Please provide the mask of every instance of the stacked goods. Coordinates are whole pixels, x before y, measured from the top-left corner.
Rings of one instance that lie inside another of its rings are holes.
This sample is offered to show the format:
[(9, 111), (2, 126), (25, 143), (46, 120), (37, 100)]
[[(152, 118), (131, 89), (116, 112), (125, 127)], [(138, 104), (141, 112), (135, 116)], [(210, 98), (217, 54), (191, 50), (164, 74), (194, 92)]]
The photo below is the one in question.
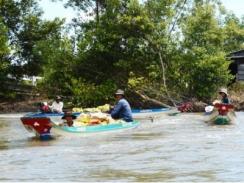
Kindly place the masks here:
[(104, 104), (106, 105), (96, 107), (102, 112), (108, 112), (110, 109), (110, 105), (108, 104)]
[(102, 112), (108, 112), (110, 109), (110, 105), (108, 104), (104, 104), (106, 105), (95, 107), (97, 108), (83, 108), (85, 109), (79, 108), (73, 108), (72, 111), (75, 112), (82, 112), (80, 113), (85, 112), (93, 113)]
[(83, 112), (83, 109), (81, 108), (74, 108), (73, 107), (72, 112), (81, 112), (79, 113)]
[(84, 108), (83, 111), (86, 112), (94, 113), (97, 112), (102, 112), (97, 108)]
[(103, 113), (99, 112), (97, 113), (92, 113), (86, 114), (84, 113), (82, 114), (75, 120), (74, 125), (77, 126), (83, 126), (100, 125), (106, 125), (110, 123), (114, 123), (115, 122), (111, 117), (110, 115)]

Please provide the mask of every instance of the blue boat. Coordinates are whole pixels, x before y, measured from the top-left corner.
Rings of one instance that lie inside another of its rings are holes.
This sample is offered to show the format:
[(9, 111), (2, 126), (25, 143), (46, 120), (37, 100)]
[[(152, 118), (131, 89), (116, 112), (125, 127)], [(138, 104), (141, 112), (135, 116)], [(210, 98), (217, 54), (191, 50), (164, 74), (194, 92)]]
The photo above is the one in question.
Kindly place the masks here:
[(134, 119), (139, 120), (149, 120), (153, 121), (155, 118), (159, 118), (163, 115), (173, 110), (170, 108), (157, 108), (155, 109), (132, 109), (132, 114)]
[(59, 126), (57, 125), (53, 126), (52, 131), (55, 135), (64, 135), (68, 134), (70, 135), (75, 134), (75, 135), (79, 134), (96, 133), (112, 131), (116, 131), (120, 130), (136, 128), (140, 123), (138, 121), (128, 122), (121, 121), (114, 123), (110, 123), (105, 125), (99, 124), (101, 125), (87, 126), (71, 126), (73, 127), (65, 126)]
[[(60, 117), (64, 116), (64, 113), (45, 113), (39, 112), (35, 112), (33, 113), (28, 113), (24, 116), (27, 117)], [(79, 112), (75, 112), (71, 114), (74, 114), (72, 115), (78, 116), (81, 114)]]
[[(169, 108), (156, 108), (154, 109), (132, 109), (132, 114), (134, 119), (149, 119), (159, 117), (163, 114), (173, 109)], [(29, 117), (45, 117), (56, 118), (61, 117), (65, 114), (63, 113), (47, 113), (37, 112), (35, 113), (29, 113), (26, 115), (24, 116)], [(73, 115), (78, 116), (82, 113), (79, 112), (74, 112)]]
[(153, 109), (132, 109), (132, 113), (136, 114), (139, 113), (155, 113), (168, 111), (172, 108), (157, 108)]
[[(63, 124), (63, 121), (61, 117), (62, 114), (46, 113), (48, 114), (36, 113), (31, 113), (33, 114), (28, 114), (23, 117), (21, 117), (21, 120), (24, 126), (29, 132), (34, 133), (34, 134), (42, 139), (44, 139), (48, 138), (53, 135), (65, 135), (70, 134), (68, 135), (75, 134), (77, 137), (77, 134), (81, 134), (94, 133), (109, 131), (115, 131), (137, 127), (140, 123), (137, 121), (130, 122), (120, 121), (116, 121), (111, 123), (105, 124), (96, 124), (85, 126), (80, 126), (82, 125), (76, 126), (67, 126)], [(75, 115), (79, 115), (79, 113), (75, 113)]]

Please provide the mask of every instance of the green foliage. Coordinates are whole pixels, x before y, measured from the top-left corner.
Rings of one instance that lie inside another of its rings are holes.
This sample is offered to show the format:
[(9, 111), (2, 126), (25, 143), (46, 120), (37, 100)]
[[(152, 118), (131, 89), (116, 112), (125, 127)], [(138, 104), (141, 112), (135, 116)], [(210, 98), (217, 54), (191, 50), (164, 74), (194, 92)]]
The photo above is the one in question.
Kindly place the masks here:
[[(20, 78), (23, 74), (32, 75), (38, 75), (44, 78), (38, 86), (47, 96), (60, 95), (66, 96), (77, 106), (96, 106), (113, 101), (113, 92), (118, 88), (136, 90), (157, 99), (174, 97), (180, 99), (186, 97), (190, 98), (195, 97), (202, 100), (208, 100), (220, 86), (227, 85), (231, 78), (228, 71), (229, 61), (225, 59), (229, 53), (243, 48), (244, 28), (243, 22), (233, 15), (228, 13), (217, 0), (147, 0), (143, 1), (135, 0), (68, 0), (66, 5), (90, 14), (89, 19), (85, 21), (78, 18), (68, 27), (63, 27), (64, 20), (43, 21), (41, 17), (42, 13), (39, 8), (36, 0), (17, 1), (13, 0), (5, 1), (0, 1), (0, 82), (3, 82), (9, 72)], [(65, 34), (63, 29), (75, 28), (75, 35), (71, 37)]]
[(103, 84), (97, 85), (86, 82), (83, 80), (79, 80), (73, 79), (72, 82), (72, 89), (71, 87), (73, 94), (72, 101), (74, 105), (82, 107), (90, 107), (95, 106), (102, 105), (106, 103), (111, 103), (114, 97), (114, 91), (116, 90), (116, 86), (113, 82), (108, 80), (109, 81), (104, 82)]
[(40, 59), (46, 64), (43, 65), (43, 69), (44, 73), (43, 76), (44, 78), (41, 84), (46, 91), (50, 94), (55, 95), (59, 95), (61, 94), (65, 96), (66, 95), (70, 96), (72, 94), (71, 87), (71, 81), (73, 78), (73, 72), (75, 65), (75, 61), (74, 61), (72, 45), (69, 39), (65, 38), (61, 40), (57, 39), (52, 39), (43, 41), (38, 43), (37, 47), (35, 48), (35, 52), (39, 55)]
[[(229, 74), (228, 67), (229, 63), (226, 59), (226, 54), (224, 51), (224, 42), (225, 34), (222, 28), (215, 17), (215, 6), (209, 3), (204, 3), (202, 4), (196, 4), (191, 14), (186, 17), (185, 21), (182, 22), (182, 31), (184, 38), (182, 42), (182, 45), (186, 52), (182, 54), (183, 60), (180, 62), (185, 64), (183, 65), (179, 63), (181, 68), (183, 68), (183, 71), (181, 75), (182, 79), (185, 83), (183, 88), (183, 90), (187, 96), (196, 97), (203, 100), (208, 100), (215, 93), (217, 89), (221, 86), (227, 85), (231, 78), (232, 78)], [(186, 72), (190, 70), (192, 72)]]
[(92, 82), (101, 83), (105, 80), (111, 79), (121, 86), (126, 86), (130, 70), (131, 71), (143, 73), (148, 65), (150, 61), (147, 55), (147, 43), (145, 40), (146, 35), (152, 31), (152, 25), (141, 5), (136, 1), (131, 1), (125, 9), (121, 1), (108, 1), (106, 5), (106, 11), (100, 18), (99, 24), (94, 25), (92, 21), (84, 25), (83, 39), (79, 43), (79, 50), (78, 61), (79, 75), (87, 80)]
[(7, 29), (8, 33), (8, 41), (11, 46), (11, 59), (14, 61), (12, 67), (12, 74), (20, 78), (24, 74), (31, 75), (39, 75), (42, 71), (42, 64), (39, 59), (38, 55), (33, 54), (33, 50), (39, 41), (45, 40), (51, 37), (56, 37), (54, 38), (59, 39), (60, 29), (63, 22), (59, 20), (49, 21), (44, 21), (41, 19), (42, 11), (38, 7), (37, 1), (35, 0), (18, 1), (12, 0), (4, 1), (0, 0), (0, 18)]
[(230, 76), (228, 69), (228, 61), (226, 61), (225, 56), (224, 54), (220, 54), (218, 55), (207, 55), (199, 61), (199, 64), (192, 70), (191, 75), (192, 80), (191, 78), (190, 86), (189, 90), (192, 96), (202, 100), (207, 101), (211, 98), (221, 86), (227, 86), (228, 82), (234, 78)]
[(224, 28), (223, 26), (225, 36), (224, 43), (224, 48), (227, 53), (228, 53), (239, 50), (244, 49), (244, 22), (242, 22), (234, 15), (227, 15), (225, 19), (225, 23)]
[(4, 26), (4, 25), (1, 18), (0, 19), (0, 81), (1, 89), (0, 96), (5, 96), (3, 95), (7, 92), (6, 89), (6, 84), (7, 76), (9, 73), (10, 61), (9, 57), (10, 51), (8, 43), (7, 30), (6, 26)]

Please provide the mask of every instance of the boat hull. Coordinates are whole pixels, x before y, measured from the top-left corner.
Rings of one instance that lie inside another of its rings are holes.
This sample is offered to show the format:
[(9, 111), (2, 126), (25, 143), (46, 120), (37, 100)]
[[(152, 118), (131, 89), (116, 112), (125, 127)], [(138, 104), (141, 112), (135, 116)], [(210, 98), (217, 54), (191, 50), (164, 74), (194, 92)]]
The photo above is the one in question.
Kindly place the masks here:
[[(63, 125), (58, 125), (56, 124), (60, 124), (61, 118), (57, 116), (47, 117), (36, 117), (30, 116), (26, 116), (21, 118), (21, 120), (24, 126), (29, 132), (33, 133), (37, 136), (46, 138), (47, 136), (54, 135), (75, 134), (75, 135), (80, 134), (86, 134), (102, 132), (115, 131), (137, 127), (140, 123), (137, 121), (130, 122), (118, 121), (115, 123), (110, 123), (105, 125), (103, 124), (99, 125), (85, 126), (73, 126), (71, 127)], [(57, 119), (57, 121), (53, 120)]]
[(39, 137), (44, 140), (49, 139), (50, 139), (51, 136), (50, 131), (52, 127), (51, 121), (50, 118), (42, 117), (37, 118), (33, 117), (22, 117), (21, 120), (23, 124), (27, 131), (34, 134), (38, 137)]
[(85, 135), (95, 133), (114, 132), (122, 131), (123, 130), (132, 129), (138, 127), (140, 123), (138, 121), (135, 121), (131, 122), (123, 122), (113, 123), (105, 125), (84, 126), (75, 126), (71, 127), (65, 126), (53, 126), (52, 131), (53, 134), (56, 135), (66, 136), (66, 135), (70, 136)]
[(214, 121), (214, 124), (219, 125), (229, 125), (230, 124), (230, 120), (227, 116), (223, 116), (219, 115), (219, 117), (218, 115)]
[(172, 110), (171, 108), (161, 108), (157, 109), (141, 109), (143, 110), (137, 109), (132, 109), (132, 113), (133, 119), (137, 120), (141, 120), (145, 119), (154, 120), (155, 118), (159, 118), (163, 115), (168, 113), (168, 112)]

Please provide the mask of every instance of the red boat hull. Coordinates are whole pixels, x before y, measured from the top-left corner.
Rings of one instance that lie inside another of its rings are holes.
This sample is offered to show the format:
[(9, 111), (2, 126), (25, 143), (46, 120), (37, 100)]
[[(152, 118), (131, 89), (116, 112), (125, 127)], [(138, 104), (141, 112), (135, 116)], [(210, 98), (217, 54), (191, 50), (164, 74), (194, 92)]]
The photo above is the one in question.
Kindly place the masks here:
[(34, 131), (37, 135), (42, 136), (46, 135), (50, 135), (50, 131), (52, 127), (52, 125), (50, 121), (50, 118), (44, 117), (22, 117), (21, 120), (23, 124), (28, 131)]

